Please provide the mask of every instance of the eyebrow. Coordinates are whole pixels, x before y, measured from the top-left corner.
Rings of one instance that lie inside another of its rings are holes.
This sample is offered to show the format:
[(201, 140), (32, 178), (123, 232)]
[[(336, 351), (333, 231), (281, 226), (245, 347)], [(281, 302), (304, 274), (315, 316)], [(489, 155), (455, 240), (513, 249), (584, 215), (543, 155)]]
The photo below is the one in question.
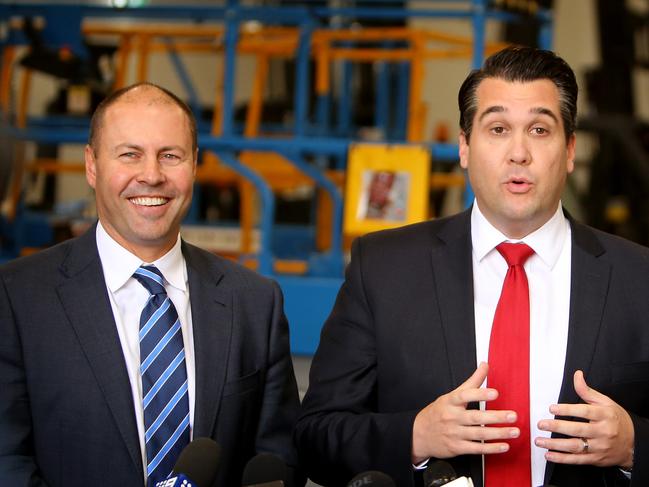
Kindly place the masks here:
[[(553, 119), (557, 123), (559, 123), (559, 120), (552, 110), (542, 107), (535, 107), (530, 109), (530, 113), (542, 115), (546, 115)], [(488, 115), (492, 113), (502, 113), (508, 111), (505, 107), (500, 105), (496, 105), (488, 107), (485, 111), (481, 113), (478, 120), (481, 121)]]
[(140, 150), (140, 151), (144, 149), (140, 146), (136, 144), (128, 143), (121, 143), (116, 146), (115, 145), (115, 150), (130, 149)]
[[(132, 149), (140, 151), (146, 150), (141, 146), (137, 144), (131, 143), (122, 143), (115, 146), (116, 150), (128, 149)], [(180, 151), (184, 153), (185, 151), (181, 146), (175, 145), (170, 146), (165, 146), (160, 148), (157, 152)]]

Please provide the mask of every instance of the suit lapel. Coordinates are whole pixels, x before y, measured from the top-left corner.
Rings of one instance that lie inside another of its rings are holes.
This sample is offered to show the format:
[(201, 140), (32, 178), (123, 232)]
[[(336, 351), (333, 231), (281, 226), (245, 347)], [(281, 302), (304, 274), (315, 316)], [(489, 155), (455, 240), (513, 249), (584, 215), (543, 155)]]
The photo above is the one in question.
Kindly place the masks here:
[(571, 273), (571, 290), (568, 340), (563, 381), (559, 401), (566, 403), (575, 403), (580, 401), (573, 387), (573, 373), (577, 370), (583, 370), (587, 378), (600, 330), (611, 270), (609, 262), (599, 258), (605, 251), (591, 230), (584, 226), (571, 221), (573, 238)]
[(118, 334), (103, 275), (103, 271), (97, 250), (95, 236), (95, 226), (71, 245), (71, 250), (60, 269), (65, 279), (58, 288), (59, 298), (100, 387), (120, 433), (132, 459), (139, 471), (143, 472), (139, 440), (129, 379)]
[(204, 436), (209, 437), (213, 435), (214, 428), (226, 375), (233, 322), (233, 303), (232, 294), (224, 280), (223, 272), (213, 259), (209, 259), (199, 250), (183, 242), (183, 254), (187, 263), (193, 328), (196, 375), (196, 393), (194, 421), (194, 438)]
[[(572, 404), (581, 402), (574, 389), (573, 375), (576, 370), (582, 370), (587, 379), (599, 335), (611, 272), (609, 261), (600, 258), (605, 251), (591, 229), (574, 221), (569, 217), (572, 233), (570, 310), (568, 338), (563, 378), (558, 402)], [(545, 480), (551, 479), (555, 464), (547, 462)]]
[[(442, 327), (447, 347), (447, 357), (452, 379), (450, 390), (455, 389), (469, 377), (477, 367), (476, 358), (474, 303), (471, 236), (470, 229), (470, 220), (471, 208), (457, 216), (449, 219), (437, 234), (438, 240), (433, 246), (432, 255), (432, 265)], [(471, 478), (475, 479), (477, 486), (482, 484), (482, 463), (480, 457), (468, 457)], [(469, 406), (477, 408), (477, 403)]]
[(470, 209), (457, 217), (448, 220), (438, 233), (438, 243), (434, 245), (432, 252), (432, 265), (443, 331), (446, 342), (453, 389), (457, 387), (469, 377), (476, 368), (475, 327), (473, 296), (472, 256), (470, 230)]

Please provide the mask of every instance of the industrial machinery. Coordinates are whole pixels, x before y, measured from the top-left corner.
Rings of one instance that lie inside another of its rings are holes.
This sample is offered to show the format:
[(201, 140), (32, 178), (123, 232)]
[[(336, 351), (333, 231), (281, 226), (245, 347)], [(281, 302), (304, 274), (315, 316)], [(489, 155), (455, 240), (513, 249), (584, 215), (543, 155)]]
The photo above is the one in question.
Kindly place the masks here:
[[(343, 233), (343, 206), (348, 203), (346, 171), (350, 150), (363, 150), (363, 144), (380, 144), (390, 149), (390, 167), (396, 167), (413, 144), (427, 152), (425, 186), (434, 193), (454, 186), (465, 192), (466, 203), (473, 199), (462, 174), (452, 170), (457, 158), (457, 146), (448, 142), (444, 125), (435, 128), (436, 136), (428, 137), (432, 108), (425, 101), (426, 80), (447, 80), (436, 64), (444, 60), (463, 62), (463, 73), (481, 64), (485, 54), (503, 47), (502, 42), (487, 42), (488, 26), (534, 18), (539, 46), (550, 47), (551, 13), (536, 2), (524, 2), (514, 11), (502, 2), (472, 0), (403, 2), (392, 0), (243, 2), (227, 0), (206, 4), (118, 6), (7, 3), (0, 5), (0, 21), (3, 27), (0, 81), (1, 136), (5, 148), (0, 166), (0, 195), (4, 201), (0, 225), (0, 245), (3, 258), (13, 258), (76, 234), (93, 219), (92, 196), (62, 203), (56, 192), (64, 178), (77, 178), (72, 186), (85, 189), (80, 151), (86, 140), (89, 117), (99, 100), (112, 90), (135, 81), (161, 82), (150, 66), (163, 55), (166, 75), (196, 114), (199, 124), (200, 159), (195, 200), (182, 229), (184, 238), (238, 260), (278, 280), (284, 291), (294, 353), (311, 353), (317, 344), (319, 331), (342, 281), (345, 251), (354, 235)], [(427, 23), (443, 19), (465, 24), (466, 36), (429, 27)], [(48, 79), (50, 96), (35, 109), (44, 77)], [(422, 192), (428, 216), (432, 216), (436, 202), (429, 191)], [(199, 87), (206, 77), (214, 83), (207, 91)]]

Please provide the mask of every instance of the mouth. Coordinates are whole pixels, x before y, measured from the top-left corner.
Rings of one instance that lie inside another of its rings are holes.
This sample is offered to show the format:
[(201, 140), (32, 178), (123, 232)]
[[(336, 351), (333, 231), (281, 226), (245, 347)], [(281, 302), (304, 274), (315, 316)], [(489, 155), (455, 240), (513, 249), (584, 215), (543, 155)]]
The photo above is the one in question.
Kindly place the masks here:
[(138, 206), (143, 206), (150, 207), (161, 206), (165, 204), (169, 201), (169, 198), (164, 197), (160, 196), (140, 196), (129, 198), (129, 201)]
[(505, 184), (508, 190), (513, 193), (524, 193), (530, 190), (532, 186), (532, 182), (525, 178), (511, 177), (513, 178), (508, 179)]

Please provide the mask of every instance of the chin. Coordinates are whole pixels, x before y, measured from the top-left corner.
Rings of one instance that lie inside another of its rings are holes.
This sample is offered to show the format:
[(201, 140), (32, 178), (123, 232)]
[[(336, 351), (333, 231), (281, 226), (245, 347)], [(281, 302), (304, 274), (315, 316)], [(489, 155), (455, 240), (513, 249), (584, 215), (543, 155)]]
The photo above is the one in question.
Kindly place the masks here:
[(148, 229), (140, 227), (133, 230), (133, 234), (135, 238), (140, 244), (150, 246), (161, 245), (173, 238), (177, 235), (168, 228), (162, 229)]

